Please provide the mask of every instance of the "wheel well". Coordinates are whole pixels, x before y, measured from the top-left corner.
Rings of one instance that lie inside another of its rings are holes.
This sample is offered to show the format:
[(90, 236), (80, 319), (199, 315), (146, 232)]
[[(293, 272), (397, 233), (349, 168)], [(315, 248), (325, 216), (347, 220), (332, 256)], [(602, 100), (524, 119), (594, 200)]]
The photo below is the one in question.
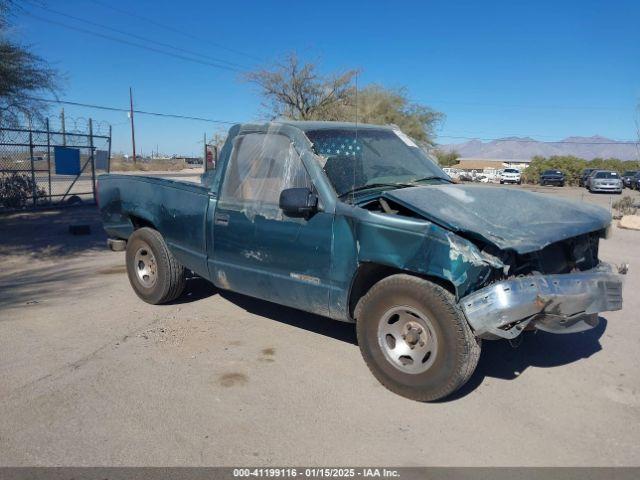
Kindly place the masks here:
[(353, 320), (356, 307), (360, 299), (377, 283), (383, 279), (392, 275), (399, 274), (407, 274), (422, 278), (443, 287), (455, 296), (456, 294), (455, 286), (449, 281), (435, 276), (423, 275), (393, 267), (380, 264), (366, 262), (360, 265), (356, 273), (350, 290), (349, 299), (349, 315)]
[(154, 225), (149, 221), (143, 218), (133, 215), (129, 215), (129, 218), (135, 230), (145, 227), (156, 229), (155, 225)]

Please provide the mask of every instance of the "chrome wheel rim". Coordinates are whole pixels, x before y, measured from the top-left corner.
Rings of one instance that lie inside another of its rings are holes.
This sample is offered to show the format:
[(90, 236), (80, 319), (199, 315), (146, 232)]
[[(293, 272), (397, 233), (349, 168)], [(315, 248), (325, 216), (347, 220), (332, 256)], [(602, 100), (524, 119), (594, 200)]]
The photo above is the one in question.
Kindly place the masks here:
[(438, 341), (432, 321), (423, 313), (412, 307), (406, 306), (398, 306), (387, 310), (381, 318), (378, 325), (378, 343), (386, 359), (397, 369), (407, 374), (419, 374), (428, 370), (433, 364), (437, 355)]
[(139, 282), (146, 288), (150, 288), (155, 285), (157, 278), (157, 266), (155, 257), (149, 246), (145, 244), (136, 251), (134, 258), (134, 268)]

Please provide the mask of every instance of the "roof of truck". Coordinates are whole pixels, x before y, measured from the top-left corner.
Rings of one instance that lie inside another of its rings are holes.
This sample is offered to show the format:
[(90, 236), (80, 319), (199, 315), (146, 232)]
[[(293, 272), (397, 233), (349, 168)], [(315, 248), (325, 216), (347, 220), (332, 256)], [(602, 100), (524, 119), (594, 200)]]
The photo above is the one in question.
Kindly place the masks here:
[(330, 129), (356, 129), (354, 128), (363, 129), (393, 129), (393, 126), (387, 125), (378, 125), (350, 122), (326, 121), (304, 121), (282, 120), (276, 120), (271, 123), (291, 125), (304, 131)]

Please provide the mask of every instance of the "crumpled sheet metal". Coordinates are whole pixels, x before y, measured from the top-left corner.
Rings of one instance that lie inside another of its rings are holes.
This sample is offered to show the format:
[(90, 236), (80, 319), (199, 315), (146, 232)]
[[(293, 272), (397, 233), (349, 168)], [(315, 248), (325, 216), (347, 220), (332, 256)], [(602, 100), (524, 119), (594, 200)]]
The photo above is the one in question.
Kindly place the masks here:
[(470, 238), (480, 238), (502, 249), (511, 249), (523, 254), (539, 250), (550, 244), (590, 232), (598, 231), (607, 227), (611, 221), (611, 215), (603, 208), (581, 202), (555, 198), (549, 195), (535, 193), (522, 190), (495, 186), (465, 185), (433, 185), (401, 189), (385, 192), (383, 197), (396, 202), (434, 222), (452, 231), (461, 233)]
[[(336, 254), (352, 242), (356, 243), (356, 257), (359, 263), (371, 262), (442, 279), (454, 285), (457, 295), (461, 297), (476, 289), (485, 282), (495, 268), (502, 268), (501, 264), (495, 263), (495, 259), (484, 259), (481, 253), (473, 243), (428, 221), (398, 216), (360, 210), (349, 229), (344, 227), (334, 229), (336, 236), (334, 240)], [(354, 268), (346, 264), (344, 268)]]

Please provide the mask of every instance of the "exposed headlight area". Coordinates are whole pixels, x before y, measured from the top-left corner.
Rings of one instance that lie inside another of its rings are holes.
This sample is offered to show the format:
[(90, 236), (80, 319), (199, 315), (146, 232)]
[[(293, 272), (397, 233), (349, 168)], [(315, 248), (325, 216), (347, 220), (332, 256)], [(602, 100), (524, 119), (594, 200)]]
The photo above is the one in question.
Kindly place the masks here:
[(575, 237), (559, 242), (554, 243), (541, 250), (523, 255), (515, 255), (510, 273), (512, 275), (525, 275), (538, 273), (543, 274), (557, 274), (588, 270), (597, 266), (599, 262), (598, 256), (599, 240), (607, 232), (604, 230)]

